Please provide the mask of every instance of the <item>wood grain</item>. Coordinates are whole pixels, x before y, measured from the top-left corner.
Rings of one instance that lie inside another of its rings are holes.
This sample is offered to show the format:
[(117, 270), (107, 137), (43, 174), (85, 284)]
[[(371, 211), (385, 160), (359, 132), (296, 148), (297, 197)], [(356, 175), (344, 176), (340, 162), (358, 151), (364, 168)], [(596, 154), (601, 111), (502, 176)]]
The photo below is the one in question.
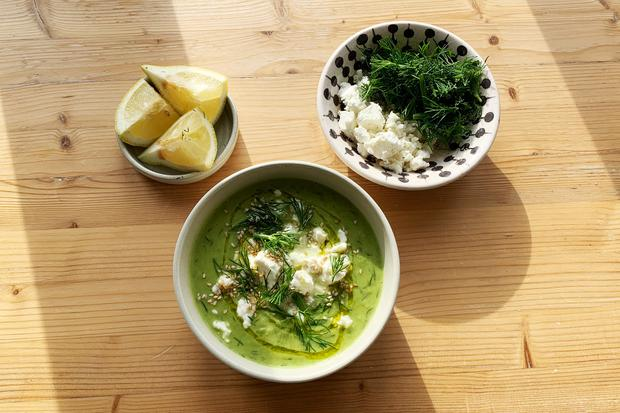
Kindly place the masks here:
[[(132, 1), (12, 0), (0, 4), (0, 274), (0, 412), (178, 412), (197, 411), (608, 412), (620, 410), (620, 144), (620, 50), (620, 1), (498, 0), (418, 1), (391, 0), (380, 2), (275, 0), (271, 1)], [(171, 259), (178, 231), (195, 202), (219, 180), (248, 165), (276, 159), (302, 159), (333, 167), (363, 185), (382, 207), (394, 228), (401, 254), (401, 286), (393, 315), (381, 336), (365, 354), (341, 372), (312, 383), (287, 386), (260, 382), (236, 373), (211, 356), (192, 335), (178, 310), (171, 281)], [(394, 18), (433, 22), (459, 34), (486, 57), (498, 83), (502, 108), (500, 133), (488, 157), (468, 176), (442, 189), (405, 194), (366, 182), (340, 164), (321, 135), (315, 107), (315, 88), (325, 59), (343, 39), (365, 26)], [(216, 175), (200, 183), (178, 188), (155, 183), (137, 174), (119, 154), (113, 134), (113, 113), (122, 95), (140, 75), (140, 63), (203, 65), (231, 76), (231, 95), (239, 107), (241, 136), (232, 158)]]

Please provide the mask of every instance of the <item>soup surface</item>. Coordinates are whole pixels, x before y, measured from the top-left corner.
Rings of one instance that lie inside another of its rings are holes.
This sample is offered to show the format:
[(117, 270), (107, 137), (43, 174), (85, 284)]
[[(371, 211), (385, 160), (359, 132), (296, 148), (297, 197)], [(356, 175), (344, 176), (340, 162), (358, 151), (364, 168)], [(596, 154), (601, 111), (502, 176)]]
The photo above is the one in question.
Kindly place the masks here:
[(349, 345), (363, 330), (379, 300), (383, 281), (383, 260), (378, 243), (369, 224), (354, 205), (331, 189), (309, 181), (291, 179), (270, 181), (243, 189), (223, 203), (206, 221), (193, 247), (190, 266), (191, 286), (203, 318), (216, 335), (232, 350), (246, 358), (271, 366), (297, 366), (328, 357)]

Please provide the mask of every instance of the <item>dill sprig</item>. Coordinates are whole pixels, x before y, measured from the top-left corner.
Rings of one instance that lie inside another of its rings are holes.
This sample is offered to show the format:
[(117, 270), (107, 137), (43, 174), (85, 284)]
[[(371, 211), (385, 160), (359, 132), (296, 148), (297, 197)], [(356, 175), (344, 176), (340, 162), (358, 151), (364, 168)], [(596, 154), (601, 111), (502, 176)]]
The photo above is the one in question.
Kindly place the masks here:
[(377, 102), (386, 109), (399, 113), (404, 119), (415, 121), (425, 143), (432, 145), (447, 146), (451, 143), (459, 141), (470, 133), (472, 124), (480, 118), (483, 100), (480, 94), (480, 86), (484, 65), (478, 60), (468, 57), (457, 59), (456, 54), (447, 48), (428, 42), (421, 44), (417, 50), (400, 50), (389, 38), (379, 40), (378, 48), (366, 53), (367, 59), (369, 83), (360, 87), (363, 99)]
[(325, 334), (329, 333), (329, 329), (325, 321), (316, 317), (316, 312), (323, 310), (322, 306), (315, 307), (314, 311), (308, 307), (303, 297), (297, 293), (292, 296), (293, 301), (299, 310), (292, 318), (295, 332), (307, 351), (313, 351), (317, 344), (319, 348), (334, 347), (331, 343), (323, 338)]
[(237, 259), (232, 259), (227, 269), (230, 274), (234, 275), (238, 290), (241, 295), (247, 295), (253, 292), (257, 289), (257, 283), (252, 271), (247, 251), (244, 247), (239, 250), (239, 255)]
[(346, 269), (348, 264), (345, 261), (345, 255), (331, 255), (330, 258), (331, 269), (332, 275), (332, 282), (338, 274), (342, 271)]
[(294, 274), (294, 268), (290, 266), (285, 266), (280, 273), (278, 279), (274, 285), (271, 290), (267, 291), (263, 294), (263, 298), (271, 304), (276, 306), (280, 306), (291, 293), (289, 286)]
[(282, 203), (275, 201), (265, 201), (257, 197), (252, 204), (248, 208), (246, 212), (246, 217), (235, 226), (236, 229), (247, 229), (249, 228), (262, 233), (270, 234), (278, 231), (283, 228), (282, 215)]
[(292, 231), (279, 231), (271, 234), (257, 233), (253, 235), (254, 239), (260, 242), (263, 249), (267, 250), (273, 253), (281, 256), (288, 251), (294, 248), (299, 242), (299, 233)]
[(289, 203), (299, 223), (300, 230), (304, 230), (309, 224), (313, 216), (313, 209), (305, 203), (299, 199), (291, 196), (289, 200)]

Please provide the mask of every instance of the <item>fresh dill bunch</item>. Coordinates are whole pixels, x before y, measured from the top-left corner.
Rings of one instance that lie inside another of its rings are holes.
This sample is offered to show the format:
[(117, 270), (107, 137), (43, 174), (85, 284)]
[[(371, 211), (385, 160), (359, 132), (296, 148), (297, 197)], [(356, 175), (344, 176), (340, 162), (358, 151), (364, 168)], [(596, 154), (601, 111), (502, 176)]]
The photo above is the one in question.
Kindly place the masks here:
[(478, 60), (468, 57), (458, 60), (455, 53), (449, 49), (430, 42), (422, 43), (417, 50), (401, 50), (388, 38), (379, 41), (377, 49), (366, 53), (367, 59), (369, 83), (361, 86), (361, 95), (365, 100), (378, 102), (384, 109), (399, 113), (406, 120), (415, 121), (425, 143), (445, 147), (451, 143), (459, 141), (470, 133), (471, 125), (480, 118), (483, 103), (480, 94), (480, 83), (482, 78), (484, 65)]
[(295, 247), (299, 242), (299, 233), (292, 231), (280, 231), (269, 234), (255, 233), (252, 237), (259, 242), (264, 249), (281, 256)]
[(234, 226), (237, 229), (241, 229), (250, 228), (256, 231), (268, 234), (274, 233), (281, 230), (283, 227), (282, 216), (282, 206), (280, 202), (274, 201), (265, 201), (257, 197), (248, 208), (244, 219)]
[(345, 261), (345, 259), (346, 255), (332, 255), (331, 254), (330, 259), (332, 278), (332, 282), (336, 276), (342, 271), (346, 269), (347, 265)]
[(291, 196), (289, 202), (294, 214), (298, 221), (300, 230), (304, 230), (309, 224), (313, 216), (313, 209), (305, 203), (299, 199)]

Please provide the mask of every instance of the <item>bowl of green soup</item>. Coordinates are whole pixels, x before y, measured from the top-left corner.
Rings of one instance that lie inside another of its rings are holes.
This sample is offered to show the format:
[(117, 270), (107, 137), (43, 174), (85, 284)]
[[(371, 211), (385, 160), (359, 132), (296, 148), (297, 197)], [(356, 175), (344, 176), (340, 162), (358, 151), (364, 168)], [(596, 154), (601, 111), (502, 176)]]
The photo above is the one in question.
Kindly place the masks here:
[(183, 225), (175, 249), (173, 268), (175, 290), (182, 313), (195, 335), (211, 353), (234, 369), (256, 378), (279, 382), (302, 382), (325, 376), (349, 364), (369, 347), (382, 330), (393, 309), (399, 284), (400, 268), (398, 249), (390, 224), (376, 202), (355, 182), (334, 170), (311, 163), (292, 161), (279, 161), (254, 166), (235, 173), (212, 188), (196, 205)]

